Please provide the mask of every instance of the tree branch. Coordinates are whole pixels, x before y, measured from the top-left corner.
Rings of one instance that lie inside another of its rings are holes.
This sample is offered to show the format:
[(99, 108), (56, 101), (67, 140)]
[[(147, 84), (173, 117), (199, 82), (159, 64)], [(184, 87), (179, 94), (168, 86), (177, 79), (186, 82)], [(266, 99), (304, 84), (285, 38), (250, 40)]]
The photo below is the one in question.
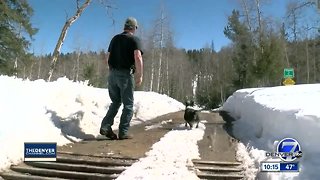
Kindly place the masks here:
[(56, 62), (60, 53), (60, 50), (62, 46), (68, 31), (68, 30), (73, 23), (77, 20), (88, 5), (90, 4), (91, 0), (86, 0), (79, 8), (79, 0), (77, 0), (77, 10), (74, 16), (73, 16), (66, 21), (64, 27), (63, 27), (59, 38), (53, 53), (53, 58), (51, 63), (47, 81), (51, 81), (52, 76), (55, 68)]

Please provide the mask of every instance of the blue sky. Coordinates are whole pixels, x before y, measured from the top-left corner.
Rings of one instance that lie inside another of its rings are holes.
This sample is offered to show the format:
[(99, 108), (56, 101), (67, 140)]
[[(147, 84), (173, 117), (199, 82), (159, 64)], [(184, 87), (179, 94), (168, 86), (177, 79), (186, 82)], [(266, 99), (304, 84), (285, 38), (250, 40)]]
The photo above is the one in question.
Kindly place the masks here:
[[(97, 0), (92, 2), (77, 21), (70, 28), (62, 48), (62, 52), (69, 52), (79, 49), (84, 51), (88, 49), (96, 51), (106, 48), (113, 35), (122, 31), (124, 21), (129, 16), (136, 17), (141, 27), (146, 30), (150, 29), (153, 25), (154, 20), (158, 18), (160, 13), (160, 5), (164, 4), (165, 9), (170, 19), (170, 25), (174, 34), (175, 47), (189, 49), (199, 49), (209, 44), (213, 41), (217, 51), (222, 47), (227, 45), (230, 41), (223, 35), (223, 30), (227, 23), (227, 18), (231, 13), (234, 8), (238, 8), (238, 0), (141, 0), (109, 0), (115, 8), (111, 10), (112, 16), (111, 19), (106, 10)], [(34, 15), (32, 18), (32, 22), (35, 27), (39, 28), (39, 32), (34, 37), (30, 51), (39, 54), (44, 54), (53, 52), (56, 43), (66, 19), (74, 14), (76, 9), (76, 0), (28, 0), (31, 6), (34, 10)], [(285, 1), (281, 1), (273, 0), (266, 8), (267, 11), (280, 17), (284, 14)], [(112, 17), (115, 21), (114, 25), (112, 22)]]

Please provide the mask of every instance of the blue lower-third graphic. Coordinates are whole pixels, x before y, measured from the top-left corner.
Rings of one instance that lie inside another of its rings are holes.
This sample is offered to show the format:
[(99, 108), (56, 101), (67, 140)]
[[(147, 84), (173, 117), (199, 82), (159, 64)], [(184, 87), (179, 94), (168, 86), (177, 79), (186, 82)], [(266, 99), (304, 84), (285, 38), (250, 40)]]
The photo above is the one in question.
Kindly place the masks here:
[(24, 143), (24, 161), (56, 161), (56, 156), (57, 144), (55, 143), (47, 143), (49, 142), (42, 143), (38, 142), (34, 143), (28, 142), (29, 143)]

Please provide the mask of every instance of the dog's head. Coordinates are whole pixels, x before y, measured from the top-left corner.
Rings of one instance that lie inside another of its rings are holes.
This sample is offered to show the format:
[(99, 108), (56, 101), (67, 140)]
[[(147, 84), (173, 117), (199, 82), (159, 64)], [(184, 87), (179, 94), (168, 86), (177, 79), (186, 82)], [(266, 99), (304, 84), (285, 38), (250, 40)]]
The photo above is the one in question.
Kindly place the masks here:
[(194, 101), (192, 100), (188, 100), (185, 102), (186, 108), (188, 107), (190, 107), (194, 106)]

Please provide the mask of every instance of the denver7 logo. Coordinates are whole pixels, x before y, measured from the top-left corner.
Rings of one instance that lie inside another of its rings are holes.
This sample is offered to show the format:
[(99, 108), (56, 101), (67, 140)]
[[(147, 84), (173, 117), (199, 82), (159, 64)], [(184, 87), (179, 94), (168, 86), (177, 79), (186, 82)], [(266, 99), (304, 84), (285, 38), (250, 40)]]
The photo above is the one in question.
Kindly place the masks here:
[(284, 161), (290, 162), (295, 160), (299, 157), (301, 157), (301, 148), (299, 142), (292, 138), (285, 138), (278, 143), (277, 148), (277, 152), (281, 155), (278, 157)]

